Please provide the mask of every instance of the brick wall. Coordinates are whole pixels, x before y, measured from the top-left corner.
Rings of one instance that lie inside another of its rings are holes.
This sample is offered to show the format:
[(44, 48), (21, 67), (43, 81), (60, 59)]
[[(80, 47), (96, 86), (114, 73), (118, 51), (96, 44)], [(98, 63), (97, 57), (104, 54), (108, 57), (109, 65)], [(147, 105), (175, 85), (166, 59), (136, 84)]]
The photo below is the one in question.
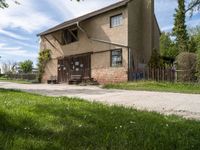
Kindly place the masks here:
[(115, 83), (124, 82), (128, 81), (128, 78), (127, 69), (123, 67), (119, 67), (121, 68), (113, 68), (97, 69), (93, 69), (92, 72), (92, 78), (98, 82), (98, 83), (102, 84), (111, 83)]

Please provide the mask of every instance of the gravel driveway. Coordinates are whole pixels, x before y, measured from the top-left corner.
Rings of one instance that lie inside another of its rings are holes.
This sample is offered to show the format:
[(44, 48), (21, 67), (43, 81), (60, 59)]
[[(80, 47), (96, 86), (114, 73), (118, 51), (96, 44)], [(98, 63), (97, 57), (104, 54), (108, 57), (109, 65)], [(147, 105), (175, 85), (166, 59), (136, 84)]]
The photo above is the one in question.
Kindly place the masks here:
[(96, 101), (108, 104), (115, 105), (123, 105), (129, 107), (134, 107), (138, 109), (159, 112), (165, 114), (174, 114), (182, 116), (186, 118), (191, 118), (200, 120), (200, 94), (181, 94), (177, 93), (157, 92), (136, 91), (114, 90), (109, 90), (94, 86), (80, 86), (61, 84), (63, 85), (57, 85), (35, 84), (21, 84), (5, 82), (0, 82), (0, 88), (11, 89), (17, 89), (28, 92), (51, 96), (60, 96), (77, 97), (85, 99), (89, 101)]

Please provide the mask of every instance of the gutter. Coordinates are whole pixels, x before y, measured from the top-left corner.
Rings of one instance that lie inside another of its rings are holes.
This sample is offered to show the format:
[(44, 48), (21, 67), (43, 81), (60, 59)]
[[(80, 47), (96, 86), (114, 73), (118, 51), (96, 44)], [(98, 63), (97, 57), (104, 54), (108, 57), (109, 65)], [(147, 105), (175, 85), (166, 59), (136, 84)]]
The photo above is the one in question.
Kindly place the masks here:
[(96, 38), (90, 37), (86, 31), (81, 27), (79, 22), (76, 23), (78, 28), (84, 33), (86, 33), (84, 34), (88, 37), (87, 38), (93, 41), (96, 41), (97, 42), (109, 44), (121, 47), (130, 48), (126, 45), (125, 45), (117, 43), (111, 42), (109, 41)]

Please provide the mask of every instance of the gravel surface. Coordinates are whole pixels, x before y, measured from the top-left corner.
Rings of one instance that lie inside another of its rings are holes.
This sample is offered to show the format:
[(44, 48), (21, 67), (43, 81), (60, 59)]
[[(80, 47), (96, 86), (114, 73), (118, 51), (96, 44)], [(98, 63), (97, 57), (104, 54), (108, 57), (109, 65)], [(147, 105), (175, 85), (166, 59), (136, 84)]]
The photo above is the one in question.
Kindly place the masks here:
[(61, 96), (76, 97), (85, 99), (89, 101), (96, 101), (112, 105), (121, 105), (129, 107), (134, 107), (138, 109), (150, 111), (154, 111), (169, 115), (173, 114), (181, 116), (188, 118), (200, 120), (200, 94), (181, 94), (177, 93), (159, 92), (136, 91), (116, 90), (111, 90), (103, 89), (99, 87), (95, 86), (79, 86), (63, 84), (59, 85), (35, 84), (21, 84), (6, 82), (0, 82), (0, 88), (11, 89), (16, 89), (28, 92), (40, 94), (50, 96)]

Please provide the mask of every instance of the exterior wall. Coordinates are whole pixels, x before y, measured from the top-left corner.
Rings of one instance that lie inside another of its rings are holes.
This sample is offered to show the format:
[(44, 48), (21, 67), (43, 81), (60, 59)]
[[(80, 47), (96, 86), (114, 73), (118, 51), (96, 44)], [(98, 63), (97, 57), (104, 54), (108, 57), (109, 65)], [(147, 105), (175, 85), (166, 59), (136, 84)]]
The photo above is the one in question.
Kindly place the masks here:
[(128, 5), (128, 31), (129, 29), (128, 38), (128, 44), (131, 50), (131, 58), (132, 58), (131, 62), (135, 63), (130, 65), (132, 65), (132, 67), (137, 66), (137, 65), (139, 62), (141, 60), (143, 51), (142, 50), (142, 39), (143, 41), (142, 32), (142, 27), (143, 23), (142, 18), (142, 1), (140, 0), (132, 0)]
[(159, 51), (160, 49), (160, 36), (161, 34), (160, 29), (157, 22), (156, 18), (154, 16), (154, 46), (153, 47), (157, 50)]
[[(60, 31), (46, 36), (45, 37), (41, 37), (42, 39), (41, 45), (41, 49), (50, 49), (51, 51), (52, 61), (49, 62), (45, 70), (45, 73), (43, 79), (44, 82), (52, 76), (57, 76), (57, 59), (63, 57), (90, 52), (94, 52), (91, 57), (92, 78), (96, 79), (102, 83), (107, 82), (111, 82), (119, 80), (120, 81), (128, 81), (127, 69), (128, 71), (128, 59), (127, 48), (123, 48), (123, 67), (118, 68), (114, 68), (110, 67), (110, 52), (98, 53), (94, 53), (97, 52), (121, 48), (120, 46), (115, 46), (112, 44), (110, 44), (94, 41), (88, 38), (86, 34), (80, 30), (78, 30), (79, 41), (66, 45), (62, 46), (57, 40), (55, 40), (59, 38)], [(89, 36), (93, 38), (111, 42), (126, 46), (128, 46), (128, 13), (126, 7), (122, 7), (95, 17), (80, 23), (80, 26), (87, 32)], [(122, 13), (123, 17), (123, 25), (114, 28), (110, 28), (110, 17), (116, 15)], [(113, 74), (118, 75), (113, 78)]]
[(141, 64), (146, 64), (149, 62), (152, 52), (153, 47), (154, 29), (153, 23), (154, 11), (154, 0), (133, 0), (129, 3), (128, 8), (129, 12), (128, 13), (128, 28), (129, 32), (128, 39), (129, 37), (128, 44), (131, 49), (132, 54), (131, 55), (134, 61), (134, 68), (137, 69), (140, 65)]
[(128, 61), (127, 63), (128, 56), (128, 52), (127, 48), (123, 48), (122, 51), (122, 55), (123, 59), (122, 63), (123, 63), (121, 67), (111, 67), (111, 58), (110, 60), (111, 55), (111, 51), (107, 51), (103, 53), (95, 53), (91, 56), (92, 72), (92, 77), (100, 83), (103, 84), (105, 83), (124, 82), (128, 80)]

